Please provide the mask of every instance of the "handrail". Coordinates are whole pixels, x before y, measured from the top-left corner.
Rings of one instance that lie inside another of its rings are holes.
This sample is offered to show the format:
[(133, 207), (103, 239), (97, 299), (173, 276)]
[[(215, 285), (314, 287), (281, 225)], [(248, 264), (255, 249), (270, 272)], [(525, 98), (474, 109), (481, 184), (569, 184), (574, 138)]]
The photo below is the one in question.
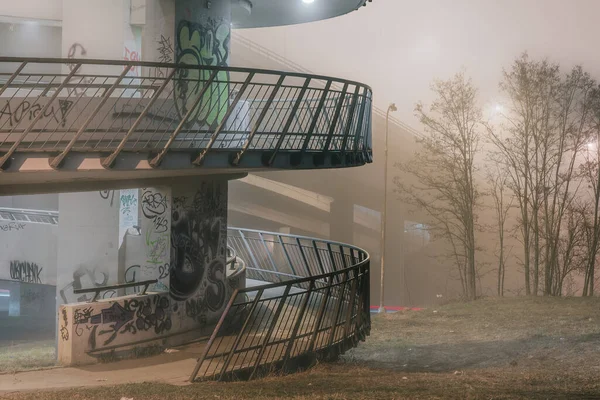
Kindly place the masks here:
[[(314, 357), (333, 358), (354, 346), (368, 335), (370, 330), (369, 289), (369, 271), (370, 259), (368, 253), (354, 246), (306, 237), (235, 228), (228, 228), (228, 244), (248, 263), (246, 276), (268, 282), (272, 277), (276, 281), (234, 291), (223, 313), (190, 377), (190, 381), (195, 381), (199, 375), (204, 379), (252, 379), (269, 371), (290, 369), (292, 361)], [(287, 274), (285, 265), (296, 273)]]
[(145, 295), (149, 285), (157, 283), (158, 282), (157, 278), (152, 280), (149, 280), (134, 282), (125, 283), (112, 285), (102, 286), (92, 288), (74, 289), (72, 293), (77, 294), (95, 293), (93, 298), (88, 303), (94, 303), (102, 292), (109, 290), (124, 289), (133, 287), (144, 286), (143, 290), (137, 295)]
[[(21, 153), (51, 153), (48, 164), (55, 170), (63, 169), (70, 153), (94, 153), (102, 155), (101, 164), (105, 169), (123, 168), (120, 154), (124, 152), (148, 153), (151, 168), (172, 168), (173, 163), (163, 162), (166, 157), (176, 157), (175, 152), (192, 152), (188, 166), (217, 166), (213, 160), (225, 159), (231, 167), (320, 168), (361, 165), (370, 161), (371, 147), (370, 125), (372, 98), (371, 87), (358, 82), (319, 75), (251, 68), (206, 66), (121, 60), (18, 58), (0, 56), (0, 66), (20, 65), (0, 86), (3, 112), (0, 118), (0, 169), (8, 169), (13, 158)], [(48, 66), (60, 66), (65, 64), (78, 66), (67, 74), (46, 71)], [(355, 94), (352, 102), (346, 92)], [(344, 86), (344, 92), (337, 90), (336, 86)], [(155, 69), (168, 72), (156, 74)], [(250, 157), (257, 152), (261, 157)], [(324, 112), (314, 112), (317, 107)], [(356, 125), (355, 120), (365, 121)], [(228, 153), (226, 158), (219, 153)]]

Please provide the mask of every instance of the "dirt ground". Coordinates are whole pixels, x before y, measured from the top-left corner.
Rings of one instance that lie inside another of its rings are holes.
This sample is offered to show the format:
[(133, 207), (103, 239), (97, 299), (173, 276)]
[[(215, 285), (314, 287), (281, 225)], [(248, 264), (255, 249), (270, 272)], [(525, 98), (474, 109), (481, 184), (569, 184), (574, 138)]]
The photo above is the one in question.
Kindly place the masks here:
[(223, 383), (207, 382), (181, 387), (148, 383), (130, 385), (38, 393), (8, 394), (6, 398), (14, 400), (37, 399), (131, 399), (255, 399), (278, 398), (301, 399), (431, 399), (442, 398), (473, 399), (505, 399), (600, 398), (600, 299), (563, 299), (529, 298), (496, 299), (491, 298), (469, 303), (455, 303), (432, 309), (374, 316), (372, 334), (367, 341), (341, 358), (339, 362), (321, 365), (302, 373), (247, 382)]

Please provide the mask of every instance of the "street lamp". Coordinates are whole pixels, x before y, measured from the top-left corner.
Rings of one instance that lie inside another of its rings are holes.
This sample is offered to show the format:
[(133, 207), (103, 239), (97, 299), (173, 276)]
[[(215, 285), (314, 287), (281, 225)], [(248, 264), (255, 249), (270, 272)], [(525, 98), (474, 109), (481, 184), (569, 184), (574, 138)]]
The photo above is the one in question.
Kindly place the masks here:
[(391, 103), (388, 107), (386, 114), (386, 123), (385, 146), (385, 156), (384, 179), (384, 194), (383, 207), (381, 215), (381, 272), (380, 295), (380, 302), (379, 313), (385, 313), (384, 300), (384, 289), (385, 267), (384, 261), (385, 257), (385, 244), (386, 222), (387, 198), (387, 189), (388, 151), (388, 143), (389, 121), (389, 113), (397, 110), (395, 103)]

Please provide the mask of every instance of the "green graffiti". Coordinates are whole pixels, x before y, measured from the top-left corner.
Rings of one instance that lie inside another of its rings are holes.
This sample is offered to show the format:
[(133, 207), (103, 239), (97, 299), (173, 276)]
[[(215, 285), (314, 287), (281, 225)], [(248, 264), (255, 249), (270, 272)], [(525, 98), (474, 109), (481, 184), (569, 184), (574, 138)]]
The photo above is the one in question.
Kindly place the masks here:
[[(229, 60), (230, 28), (226, 21), (209, 18), (206, 26), (184, 20), (179, 23), (177, 31), (177, 63), (192, 66), (228, 66)], [(209, 126), (212, 130), (222, 121), (228, 107), (229, 91), (229, 73), (221, 70), (216, 76), (214, 81), (202, 97), (198, 105), (192, 112), (188, 120), (188, 124), (196, 123)], [(175, 99), (177, 110), (182, 119), (192, 107), (204, 85), (213, 71), (190, 68), (176, 70)]]

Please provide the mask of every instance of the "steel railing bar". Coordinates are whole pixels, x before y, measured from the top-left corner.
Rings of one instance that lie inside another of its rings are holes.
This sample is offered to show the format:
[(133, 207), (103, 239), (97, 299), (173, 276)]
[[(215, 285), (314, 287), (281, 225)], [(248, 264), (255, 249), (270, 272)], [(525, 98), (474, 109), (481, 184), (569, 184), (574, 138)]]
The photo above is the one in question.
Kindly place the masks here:
[(277, 235), (278, 240), (281, 245), (282, 248), (285, 255), (285, 257), (290, 268), (292, 272), (292, 274), (297, 275), (297, 272), (296, 272), (292, 262), (289, 254), (286, 248), (281, 235)]
[(65, 157), (69, 153), (76, 142), (87, 128), (90, 123), (96, 116), (99, 111), (104, 105), (119, 84), (131, 69), (131, 65), (125, 68), (114, 83), (103, 95), (100, 102), (79, 129), (61, 153), (50, 161), (50, 166), (54, 169), (58, 169)]
[(249, 378), (252, 379), (256, 373), (260, 364), (260, 362), (263, 356), (269, 341), (277, 323), (282, 310), (285, 303), (285, 299), (288, 295), (291, 288), (291, 284), (287, 284), (285, 288), (283, 298), (280, 300), (272, 321), (270, 325), (255, 363), (254, 369)]
[(154, 168), (158, 167), (162, 161), (168, 150), (171, 145), (181, 130), (186, 124), (190, 116), (195, 112), (197, 107), (203, 99), (206, 92), (211, 86), (218, 72), (216, 69), (210, 76), (208, 80), (206, 81), (197, 98), (184, 116), (175, 130), (171, 135), (164, 147), (157, 156), (150, 161), (150, 165)]
[(241, 161), (244, 154), (247, 150), (268, 111), (283, 82), (287, 75), (281, 75), (276, 84), (275, 88), (273, 88), (267, 102), (263, 107), (264, 107), (259, 116), (248, 136), (243, 146), (242, 150), (238, 153), (233, 161), (233, 165), (238, 165)]
[(202, 354), (198, 359), (195, 367), (190, 377), (189, 381), (193, 383), (195, 380), (201, 367), (204, 360), (207, 356), (210, 349), (228, 314), (238, 294), (238, 290), (235, 289), (220, 318), (209, 340), (206, 345), (204, 350)]
[(341, 148), (342, 156), (345, 155), (348, 138), (350, 134), (352, 127), (355, 112), (359, 96), (359, 91), (360, 87), (356, 86), (351, 105), (348, 113), (346, 125), (342, 143)]
[(330, 79), (324, 88), (312, 121), (310, 126), (306, 134), (306, 137), (302, 146), (301, 152), (304, 153), (306, 150), (311, 139), (320, 116), (322, 110), (328, 95), (332, 83)]
[(269, 160), (268, 164), (272, 165), (283, 142), (297, 113), (297, 111), (310, 84), (312, 78), (306, 78), (306, 79), (289, 115), (287, 120), (280, 134), (274, 150), (272, 155)]
[(166, 87), (172, 80), (173, 75), (175, 74), (176, 70), (172, 69), (168, 76), (164, 80), (160, 87), (156, 90), (148, 103), (136, 119), (115, 150), (101, 162), (104, 168), (111, 168), (116, 158), (123, 149), (131, 136), (145, 117)]
[(348, 84), (346, 83), (343, 88), (337, 103), (332, 122), (331, 122), (329, 131), (323, 151), (328, 152), (333, 136), (335, 132), (336, 125), (337, 125), (347, 92)]
[(28, 63), (27, 61), (23, 61), (15, 71), (0, 89), (0, 98), (4, 92), (12, 83), (16, 78), (22, 71), (26, 66)]
[(81, 63), (78, 63), (69, 74), (65, 79), (60, 86), (38, 114), (34, 118), (29, 125), (11, 147), (6, 154), (3, 155), (0, 159), (0, 170), (4, 169), (4, 167), (8, 160), (13, 154), (16, 150), (27, 134), (31, 131), (33, 127), (41, 118), (46, 112), (49, 107), (54, 101), (58, 96), (68, 82), (75, 74), (79, 69), (81, 67)]
[(252, 80), (255, 74), (254, 72), (250, 72), (247, 77), (242, 86), (242, 87), (236, 96), (234, 100), (223, 117), (219, 125), (211, 137), (206, 147), (200, 154), (192, 163), (199, 166), (202, 162), (207, 153), (211, 150), (218, 136), (224, 128), (230, 116), (233, 112), (238, 103), (243, 95), (246, 89)]
[(259, 290), (253, 302), (250, 311), (249, 309), (248, 315), (243, 325), (240, 329), (238, 333), (232, 346), (231, 352), (226, 359), (221, 370), (219, 380), (222, 379), (234, 355), (235, 351), (239, 345), (242, 337), (247, 329), (249, 322), (263, 294), (263, 290)]

